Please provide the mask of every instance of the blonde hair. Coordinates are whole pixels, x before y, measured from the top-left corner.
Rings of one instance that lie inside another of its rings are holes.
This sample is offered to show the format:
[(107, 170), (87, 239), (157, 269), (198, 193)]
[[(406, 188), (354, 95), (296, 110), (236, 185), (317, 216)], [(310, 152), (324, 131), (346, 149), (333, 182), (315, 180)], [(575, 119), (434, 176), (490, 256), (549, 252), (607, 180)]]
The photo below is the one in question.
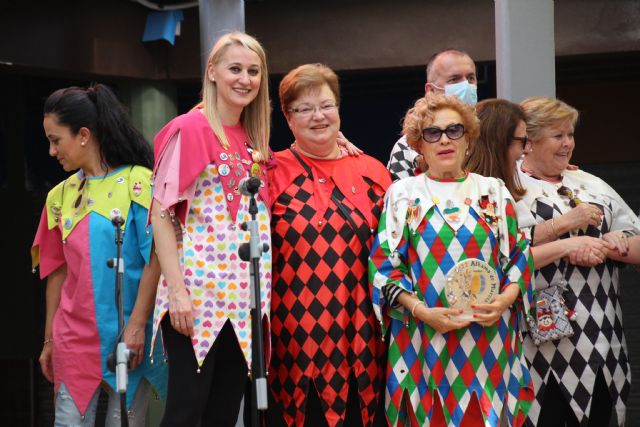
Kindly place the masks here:
[(208, 78), (208, 67), (219, 63), (230, 46), (241, 46), (254, 52), (258, 55), (260, 62), (260, 73), (261, 79), (257, 97), (243, 109), (240, 120), (251, 141), (253, 148), (257, 149), (265, 161), (269, 157), (270, 113), (271, 108), (269, 100), (268, 83), (269, 78), (265, 53), (259, 42), (251, 36), (242, 32), (232, 32), (222, 36), (215, 44), (210, 53), (203, 79), (202, 101), (198, 106), (203, 106), (205, 114), (215, 135), (226, 148), (228, 144), (228, 140), (225, 134), (219, 115), (217, 103), (217, 91), (216, 84)]
[(577, 110), (559, 99), (544, 97), (529, 97), (520, 103), (525, 113), (526, 119), (527, 133), (531, 140), (538, 140), (542, 135), (542, 131), (547, 128), (569, 120), (575, 128), (579, 115)]
[(406, 136), (408, 145), (415, 151), (420, 152), (420, 147), (423, 141), (422, 136), (423, 129), (427, 127), (433, 123), (436, 111), (446, 109), (450, 109), (458, 113), (461, 117), (465, 132), (466, 141), (470, 144), (478, 138), (479, 130), (479, 122), (472, 107), (462, 102), (457, 97), (452, 95), (436, 94), (429, 93), (428, 95), (416, 101), (415, 105), (407, 111), (403, 123), (403, 134)]

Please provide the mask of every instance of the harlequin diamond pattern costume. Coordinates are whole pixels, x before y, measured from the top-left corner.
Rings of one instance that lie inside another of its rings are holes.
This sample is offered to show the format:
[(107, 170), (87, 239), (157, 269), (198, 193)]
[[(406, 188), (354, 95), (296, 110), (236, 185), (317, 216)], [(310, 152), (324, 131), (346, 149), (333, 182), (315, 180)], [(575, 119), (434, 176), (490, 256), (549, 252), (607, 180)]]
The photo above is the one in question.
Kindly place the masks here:
[[(536, 272), (535, 282), (538, 289), (543, 289), (567, 276), (568, 285), (564, 297), (568, 308), (576, 312), (575, 321), (570, 322), (575, 334), (571, 337), (535, 346), (530, 338), (524, 338), (525, 355), (530, 364), (536, 392), (536, 400), (532, 406), (529, 416), (533, 423), (537, 423), (545, 390), (545, 383), (551, 374), (555, 376), (562, 392), (581, 424), (586, 424), (592, 403), (592, 398), (597, 372), (601, 370), (617, 414), (619, 425), (623, 425), (625, 420), (626, 401), (629, 395), (631, 376), (626, 344), (623, 332), (622, 314), (619, 293), (619, 275), (617, 263), (609, 260), (592, 268), (587, 267), (569, 266), (564, 273), (560, 270), (560, 262), (552, 263)], [(536, 179), (523, 172), (518, 166), (520, 180), (527, 189), (527, 193), (517, 205), (518, 220), (524, 232), (530, 236), (535, 225), (567, 213), (571, 209), (569, 197), (558, 195), (558, 188), (563, 185), (582, 201), (600, 206), (604, 214), (600, 228), (590, 226), (585, 230), (577, 230), (576, 235), (587, 235), (599, 238), (610, 231), (623, 230), (633, 234), (640, 233), (640, 222), (637, 217), (617, 193), (601, 179), (582, 171), (565, 171), (561, 183), (552, 183)], [(559, 238), (568, 238), (568, 234)]]
[(288, 150), (276, 154), (278, 166), (270, 172), (272, 214), (273, 258), (274, 262), (272, 304), (272, 355), (269, 378), (273, 393), (282, 406), (287, 425), (304, 426), (307, 397), (311, 382), (317, 391), (330, 426), (340, 426), (344, 423), (350, 379), (353, 375), (357, 384), (362, 419), (365, 426), (371, 425), (377, 404), (382, 374), (379, 364), (383, 349), (369, 294), (367, 275), (367, 263), (372, 232), (376, 226), (382, 206), (382, 197), (391, 180), (382, 164), (367, 156), (345, 157), (335, 160), (313, 160)]
[(406, 141), (406, 136), (402, 136), (395, 144), (390, 154), (390, 158), (387, 167), (390, 172), (391, 176), (394, 181), (403, 178), (414, 176), (414, 172), (417, 166), (416, 163), (417, 152), (409, 147)]
[[(530, 264), (528, 246), (518, 231), (513, 205), (507, 190), (499, 181), (470, 173), (466, 178), (447, 182), (439, 182), (425, 175), (403, 179), (394, 183), (387, 193), (377, 238), (373, 245), (369, 273), (374, 286), (372, 299), (378, 313), (389, 331), (386, 395), (386, 409), (391, 426), (408, 425), (413, 416), (420, 426), (429, 425), (433, 412), (435, 399), (439, 399), (448, 426), (459, 426), (472, 396), (476, 394), (487, 425), (497, 426), (505, 402), (510, 425), (522, 426), (533, 395), (531, 379), (524, 361), (518, 330), (523, 324), (522, 314), (528, 313), (533, 296), (530, 280)], [(505, 311), (496, 325), (483, 327), (476, 323), (457, 331), (441, 334), (425, 323), (415, 321), (407, 309), (388, 307), (381, 289), (386, 286), (398, 286), (413, 293), (429, 307), (447, 306), (444, 288), (446, 274), (460, 261), (469, 258), (481, 259), (497, 270), (501, 288), (515, 282), (520, 288), (521, 296), (511, 308)]]

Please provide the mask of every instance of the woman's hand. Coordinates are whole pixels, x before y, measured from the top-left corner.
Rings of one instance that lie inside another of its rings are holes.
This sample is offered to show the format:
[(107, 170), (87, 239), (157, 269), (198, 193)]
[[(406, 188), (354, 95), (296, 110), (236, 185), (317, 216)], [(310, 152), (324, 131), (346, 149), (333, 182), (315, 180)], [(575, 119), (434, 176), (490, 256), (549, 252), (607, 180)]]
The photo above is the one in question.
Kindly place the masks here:
[(141, 324), (130, 320), (127, 324), (124, 330), (124, 341), (128, 349), (135, 352), (135, 356), (130, 359), (130, 370), (135, 369), (138, 365), (142, 363), (144, 356), (145, 328), (145, 323)]
[(571, 209), (568, 213), (562, 215), (562, 216), (557, 219), (565, 223), (564, 230), (575, 230), (584, 228), (590, 225), (595, 227), (599, 227), (602, 221), (602, 211), (595, 205), (587, 203), (579, 203), (576, 207)]
[(613, 231), (603, 235), (602, 239), (610, 244), (610, 249), (613, 250), (615, 249), (621, 256), (626, 256), (629, 250), (629, 243), (627, 235), (621, 231)]
[(591, 248), (587, 246), (583, 246), (571, 252), (568, 258), (568, 262), (575, 265), (586, 267), (593, 267), (605, 261), (599, 256), (594, 255)]
[(348, 140), (340, 130), (337, 137), (337, 144), (342, 147), (346, 150), (349, 155), (354, 156), (358, 156), (364, 153), (363, 151)]
[(193, 336), (194, 317), (193, 308), (189, 295), (184, 284), (169, 289), (169, 310), (171, 322), (174, 329), (180, 333), (189, 337)]
[(600, 264), (606, 260), (608, 251), (612, 248), (611, 244), (602, 239), (588, 236), (579, 236), (561, 240), (567, 245), (567, 247), (569, 262), (576, 265), (590, 267)]
[(43, 348), (39, 357), (39, 361), (42, 372), (46, 379), (50, 382), (54, 383), (53, 367), (52, 363), (53, 353), (53, 344), (50, 340), (44, 344)]
[(475, 311), (473, 315), (476, 322), (485, 327), (495, 324), (499, 319), (504, 311), (508, 309), (516, 300), (520, 293), (520, 289), (517, 283), (510, 283), (504, 290), (504, 291), (494, 297), (491, 303), (487, 304), (475, 304), (470, 307)]
[(462, 314), (464, 310), (441, 307), (428, 308), (423, 302), (415, 307), (414, 312), (414, 316), (416, 319), (428, 324), (440, 333), (445, 333), (454, 330), (460, 329), (469, 325), (470, 321), (459, 321), (453, 320), (448, 316)]

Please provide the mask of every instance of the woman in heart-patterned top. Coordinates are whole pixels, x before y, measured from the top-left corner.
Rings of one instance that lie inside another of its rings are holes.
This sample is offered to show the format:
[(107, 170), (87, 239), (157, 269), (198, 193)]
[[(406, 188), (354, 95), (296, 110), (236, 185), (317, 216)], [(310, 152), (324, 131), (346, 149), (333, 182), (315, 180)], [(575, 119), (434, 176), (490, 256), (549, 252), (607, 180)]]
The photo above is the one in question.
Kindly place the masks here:
[[(249, 232), (241, 229), (239, 224), (249, 220), (247, 196), (241, 195), (238, 186), (241, 180), (250, 175), (259, 177), (265, 183), (269, 133), (269, 109), (266, 64), (264, 51), (255, 39), (243, 33), (236, 32), (222, 36), (211, 50), (203, 83), (203, 100), (197, 107), (167, 124), (155, 138), (154, 200), (150, 215), (162, 274), (158, 288), (154, 317), (154, 341), (160, 328), (169, 364), (168, 398), (162, 426), (210, 425), (223, 426), (235, 425), (247, 381), (252, 355), (251, 337), (249, 264), (238, 258), (238, 245), (249, 240)], [(269, 250), (260, 258), (261, 306), (266, 326), (270, 307), (271, 255)], [(263, 184), (256, 196), (260, 241), (270, 243), (267, 185)], [(174, 225), (182, 230), (182, 238), (176, 238)]]

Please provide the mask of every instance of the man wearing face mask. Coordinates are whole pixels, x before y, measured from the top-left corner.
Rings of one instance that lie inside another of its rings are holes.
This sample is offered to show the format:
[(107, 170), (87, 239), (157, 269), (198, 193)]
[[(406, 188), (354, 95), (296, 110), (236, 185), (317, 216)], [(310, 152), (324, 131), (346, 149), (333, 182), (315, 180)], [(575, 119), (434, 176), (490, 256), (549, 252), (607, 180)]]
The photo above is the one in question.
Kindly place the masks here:
[[(429, 60), (426, 69), (427, 81), (425, 85), (425, 96), (431, 93), (444, 93), (448, 95), (455, 95), (464, 102), (474, 107), (477, 102), (477, 80), (475, 63), (466, 52), (453, 49), (448, 49), (435, 53)], [(413, 176), (416, 168), (425, 168), (424, 162), (419, 158), (417, 153), (408, 146), (404, 135), (396, 143), (391, 152), (389, 162), (387, 166), (394, 181), (404, 177)]]

